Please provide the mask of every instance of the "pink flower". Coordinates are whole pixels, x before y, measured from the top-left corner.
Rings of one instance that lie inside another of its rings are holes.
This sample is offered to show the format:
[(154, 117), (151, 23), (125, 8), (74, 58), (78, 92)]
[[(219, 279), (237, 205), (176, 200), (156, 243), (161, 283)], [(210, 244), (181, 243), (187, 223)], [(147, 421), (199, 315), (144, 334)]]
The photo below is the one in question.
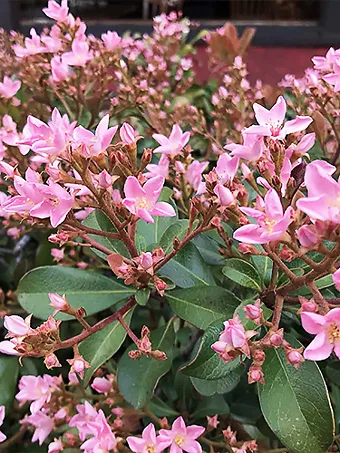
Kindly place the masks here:
[(338, 291), (339, 289), (340, 291), (340, 269), (339, 269), (335, 272), (334, 272), (332, 276), (333, 280), (334, 283)]
[(78, 413), (72, 417), (69, 423), (69, 427), (76, 427), (79, 432), (79, 439), (83, 442), (89, 434), (92, 434), (92, 429), (89, 425), (89, 422), (94, 421), (99, 413), (96, 410), (89, 402), (85, 401), (84, 405), (77, 405), (76, 408)]
[[(294, 220), (292, 219), (293, 209), (289, 206), (284, 213), (278, 194), (272, 188), (267, 193), (264, 200), (264, 212), (253, 208), (239, 208), (243, 213), (252, 217), (257, 221), (257, 224), (250, 224), (241, 227), (234, 232), (234, 237), (237, 241), (253, 244), (263, 244), (272, 241), (278, 241), (284, 236), (289, 225)], [(263, 203), (262, 199), (258, 198), (258, 202)]]
[(25, 419), (25, 423), (28, 423), (32, 425), (36, 428), (32, 438), (32, 442), (38, 441), (41, 446), (54, 428), (54, 420), (42, 412), (39, 411), (29, 416)]
[(71, 366), (70, 373), (76, 373), (81, 377), (79, 378), (84, 379), (84, 374), (86, 369), (90, 368), (91, 366), (81, 355), (77, 355), (74, 359), (68, 359), (67, 361)]
[(314, 67), (316, 70), (323, 71), (328, 71), (332, 70), (334, 61), (336, 60), (336, 58), (340, 56), (339, 48), (338, 50), (334, 50), (332, 46), (327, 52), (325, 57), (318, 56), (314, 56), (312, 59), (313, 64), (314, 62)]
[(130, 449), (135, 453), (146, 453), (150, 452), (155, 453), (160, 453), (162, 450), (159, 445), (159, 437), (157, 437), (154, 425), (151, 423), (143, 430), (141, 438), (132, 436), (127, 437), (127, 441)]
[(202, 453), (202, 449), (200, 443), (196, 439), (203, 434), (206, 428), (196, 425), (186, 426), (184, 421), (182, 417), (178, 417), (174, 422), (171, 430), (161, 429), (158, 437), (159, 447), (162, 450), (170, 446), (170, 453), (180, 453), (183, 451), (190, 453)]
[(185, 176), (190, 185), (192, 186), (194, 190), (198, 189), (202, 180), (202, 173), (207, 167), (208, 166), (208, 162), (200, 162), (196, 160), (194, 160), (187, 168)]
[(150, 164), (145, 168), (150, 172), (145, 174), (145, 177), (149, 179), (155, 176), (160, 175), (164, 177), (165, 178), (167, 178), (169, 174), (169, 160), (165, 154), (162, 154), (158, 164)]
[[(0, 406), (0, 425), (1, 427), (4, 421), (5, 415), (5, 406)], [(7, 435), (3, 434), (0, 430), (0, 443), (5, 441), (7, 437), (5, 436)]]
[(30, 325), (31, 316), (28, 316), (25, 320), (19, 316), (15, 315), (10, 315), (12, 316), (5, 316), (4, 319), (4, 326), (8, 331), (7, 335), (5, 336), (8, 338), (17, 337), (21, 337), (27, 335), (30, 331), (31, 330)]
[(52, 248), (50, 252), (52, 257), (53, 257), (55, 262), (58, 262), (64, 259), (65, 255), (64, 249), (62, 248), (63, 249), (56, 248)]
[(61, 82), (67, 79), (67, 78), (69, 74), (69, 67), (63, 60), (60, 56), (56, 55), (52, 58), (51, 63), (51, 79), (55, 82)]
[(78, 66), (82, 67), (93, 58), (93, 52), (89, 50), (89, 44), (84, 39), (76, 38), (72, 43), (72, 51), (63, 54), (62, 59), (63, 63), (65, 63), (70, 66)]
[(260, 136), (267, 136), (273, 139), (284, 139), (287, 134), (298, 132), (306, 129), (313, 120), (307, 116), (298, 116), (293, 120), (288, 121), (283, 125), (286, 113), (286, 103), (283, 97), (279, 96), (275, 105), (269, 110), (268, 110), (259, 104), (255, 103), (253, 106), (255, 113), (256, 120), (258, 121), (259, 125), (255, 125), (251, 126), (244, 131), (248, 134), (251, 133)]
[(101, 35), (101, 37), (107, 50), (109, 51), (113, 51), (114, 50), (118, 47), (120, 46), (122, 40), (119, 35), (115, 32), (108, 31), (108, 32)]
[(50, 218), (51, 225), (55, 227), (62, 223), (65, 219), (68, 213), (72, 208), (74, 201), (74, 197), (67, 192), (64, 188), (48, 179), (48, 185), (33, 181), (33, 174), (28, 171), (26, 174), (27, 181), (20, 177), (14, 176), (14, 185), (19, 195), (12, 197), (3, 204), (2, 208), (5, 212), (12, 213), (29, 213), (32, 217), (43, 218)]
[(112, 386), (111, 382), (108, 379), (104, 378), (98, 378), (98, 377), (94, 379), (92, 384), (91, 385), (92, 388), (99, 393), (107, 393), (111, 390)]
[(302, 326), (307, 332), (316, 336), (304, 352), (304, 357), (308, 360), (324, 360), (329, 357), (332, 352), (333, 351), (340, 360), (340, 308), (334, 308), (328, 312), (325, 316), (310, 312), (302, 312), (301, 315)]
[(259, 137), (255, 134), (247, 133), (248, 129), (244, 129), (242, 133), (243, 141), (243, 145), (232, 143), (230, 143), (225, 146), (224, 149), (230, 150), (232, 155), (241, 158), (245, 159), (249, 161), (256, 161), (263, 155), (265, 148), (264, 144), (263, 137)]
[(330, 73), (323, 76), (322, 79), (328, 83), (334, 86), (334, 92), (339, 92), (340, 90), (340, 66), (339, 61), (335, 61), (333, 67), (333, 73)]
[(152, 216), (164, 216), (169, 217), (177, 215), (174, 209), (170, 204), (164, 202), (157, 202), (164, 184), (164, 178), (161, 176), (157, 176), (150, 179), (142, 187), (137, 178), (133, 176), (129, 176), (126, 181), (124, 187), (124, 192), (126, 197), (123, 201), (123, 205), (133, 214), (147, 222), (154, 223)]
[(97, 127), (94, 133), (79, 125), (74, 131), (73, 136), (77, 143), (77, 146), (83, 145), (86, 147), (81, 151), (86, 157), (90, 157), (97, 156), (102, 153), (104, 153), (110, 144), (119, 126), (115, 126), (111, 128), (109, 126), (109, 115), (107, 114), (102, 118)]
[(257, 324), (259, 325), (261, 321), (262, 311), (261, 307), (260, 306), (260, 299), (259, 299), (253, 304), (247, 304), (243, 309), (245, 313), (246, 317), (252, 320)]
[(134, 129), (131, 125), (127, 123), (123, 123), (122, 127), (120, 129), (120, 136), (121, 140), (124, 144), (129, 145), (136, 143), (140, 137), (138, 136), (138, 132), (134, 130)]
[(61, 439), (54, 439), (54, 441), (49, 444), (48, 449), (48, 453), (58, 453), (62, 451), (63, 451), (64, 447), (62, 442)]
[(318, 235), (314, 225), (302, 225), (296, 232), (297, 237), (303, 247), (311, 248), (315, 245), (319, 243), (321, 239), (319, 235)]
[(153, 138), (161, 145), (154, 150), (154, 153), (162, 153), (170, 156), (174, 156), (178, 154), (184, 147), (188, 142), (190, 138), (190, 132), (183, 132), (181, 128), (176, 124), (175, 124), (172, 129), (171, 133), (169, 137), (167, 137), (161, 134), (153, 134)]
[(61, 383), (60, 378), (54, 377), (46, 374), (43, 376), (34, 376), (30, 375), (24, 376), (20, 379), (19, 384), (19, 393), (15, 396), (22, 406), (27, 402), (31, 401), (32, 403), (30, 407), (31, 413), (33, 414), (41, 410), (44, 405), (50, 401), (53, 391), (58, 389), (58, 385)]
[(227, 188), (220, 184), (217, 184), (214, 189), (214, 193), (217, 195), (220, 205), (224, 207), (230, 206), (231, 204), (235, 203), (235, 199), (231, 191)]
[(56, 293), (48, 293), (48, 296), (50, 300), (50, 306), (52, 306), (55, 310), (53, 317), (57, 312), (62, 311), (67, 311), (70, 307), (69, 303), (68, 302), (65, 297), (65, 295), (61, 296)]
[(44, 46), (42, 45), (40, 37), (36, 32), (36, 31), (33, 27), (30, 31), (31, 38), (26, 37), (25, 40), (25, 46), (15, 45), (12, 47), (17, 57), (22, 58), (29, 55), (33, 55), (46, 52), (49, 50)]
[(115, 436), (111, 430), (110, 426), (107, 422), (104, 413), (100, 409), (94, 421), (89, 421), (88, 425), (90, 432), (90, 434), (94, 436), (83, 443), (80, 448), (86, 452), (84, 453), (103, 452), (108, 452), (115, 449), (117, 442)]
[(42, 11), (44, 12), (46, 16), (59, 22), (63, 22), (67, 19), (69, 10), (68, 9), (68, 0), (62, 0), (60, 6), (56, 1), (52, 0), (48, 0), (48, 7), (43, 9)]
[(212, 344), (211, 348), (219, 354), (220, 358), (226, 362), (232, 361), (236, 357), (233, 353), (233, 351), (239, 351), (244, 354), (248, 357), (250, 357), (250, 353), (248, 343), (248, 339), (257, 334), (255, 331), (245, 331), (244, 327), (239, 318), (236, 314), (233, 319), (228, 320), (224, 322), (224, 331), (220, 335), (218, 341)]
[(8, 99), (11, 98), (17, 93), (21, 86), (21, 81), (17, 80), (16, 81), (12, 81), (10, 77), (5, 76), (3, 82), (0, 82), (0, 96), (1, 96)]
[(239, 157), (231, 157), (226, 153), (222, 153), (218, 160), (215, 171), (219, 182), (222, 185), (233, 180), (237, 172), (239, 164)]

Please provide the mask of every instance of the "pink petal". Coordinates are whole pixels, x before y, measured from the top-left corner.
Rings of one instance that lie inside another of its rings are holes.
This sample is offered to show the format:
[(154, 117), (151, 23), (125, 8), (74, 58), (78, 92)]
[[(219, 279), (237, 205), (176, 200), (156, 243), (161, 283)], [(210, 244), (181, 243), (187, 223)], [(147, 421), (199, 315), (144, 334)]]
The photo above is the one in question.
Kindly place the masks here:
[(170, 453), (182, 453), (183, 450), (174, 442), (172, 442), (170, 449)]
[(327, 322), (333, 322), (331, 321), (338, 322), (340, 321), (340, 307), (338, 308), (334, 308), (327, 313), (325, 317), (325, 318)]
[(267, 193), (264, 199), (265, 201), (265, 209), (268, 216), (270, 220), (278, 220), (282, 218), (283, 214), (283, 210), (279, 195), (277, 193), (275, 190), (271, 189)]
[(326, 322), (326, 318), (323, 316), (315, 313), (309, 312), (302, 312), (301, 315), (301, 319), (303, 328), (309, 333), (312, 334), (318, 334), (323, 331), (323, 327), (325, 326)]
[(262, 231), (260, 227), (257, 225), (250, 224), (252, 225), (246, 225), (239, 228), (234, 232), (233, 237), (238, 241), (250, 244), (259, 244), (268, 242), (261, 236)]
[(151, 178), (144, 184), (143, 189), (144, 190), (146, 195), (145, 195), (148, 200), (157, 201), (158, 198), (161, 192), (164, 185), (165, 179), (162, 175), (158, 175), (152, 178)]
[(188, 442), (184, 442), (183, 447), (182, 445), (183, 450), (187, 452), (188, 453), (202, 453), (202, 448), (198, 441), (190, 441)]
[(183, 418), (180, 415), (174, 422), (172, 426), (172, 431), (177, 434), (177, 433), (184, 434), (186, 433), (186, 426)]
[(292, 120), (286, 122), (281, 132), (281, 133), (284, 137), (285, 135), (297, 132), (304, 130), (310, 125), (313, 120), (313, 119), (307, 116), (296, 116), (296, 118)]
[(9, 341), (3, 341), (1, 342), (0, 343), (0, 352), (4, 354), (17, 356), (20, 354), (14, 349), (15, 345), (13, 342)]
[(143, 431), (142, 435), (145, 440), (150, 441), (154, 444), (156, 444), (156, 433), (154, 425), (151, 422)]
[(204, 427), (197, 425), (192, 425), (187, 427), (187, 436), (192, 438), (195, 439), (202, 435), (204, 433), (205, 429)]
[(150, 223), (154, 223), (154, 220), (150, 213), (145, 209), (137, 209), (137, 213), (136, 211), (137, 216), (141, 218), (143, 220)]
[(129, 446), (129, 447), (133, 452), (138, 453), (142, 452), (146, 443), (146, 440), (142, 438), (131, 436), (130, 436), (126, 439)]
[(152, 210), (150, 211), (151, 215), (155, 216), (159, 216), (170, 217), (176, 216), (176, 212), (174, 208), (169, 203), (163, 202), (157, 202)]
[(146, 193), (141, 186), (139, 182), (136, 177), (132, 176), (129, 176), (126, 181), (124, 187), (124, 191), (126, 198), (135, 199), (139, 197), (145, 197)]
[(304, 357), (308, 360), (314, 360), (318, 361), (320, 360), (324, 360), (329, 357), (332, 352), (333, 348), (333, 344), (330, 343), (325, 331), (319, 333), (305, 350), (304, 353)]

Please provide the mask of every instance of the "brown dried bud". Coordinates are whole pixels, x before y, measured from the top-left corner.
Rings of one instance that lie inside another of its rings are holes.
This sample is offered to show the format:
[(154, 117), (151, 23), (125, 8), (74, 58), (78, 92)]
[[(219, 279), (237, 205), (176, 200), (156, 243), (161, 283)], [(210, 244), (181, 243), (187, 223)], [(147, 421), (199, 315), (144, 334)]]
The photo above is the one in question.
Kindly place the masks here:
[(159, 350), (155, 350), (151, 352), (151, 356), (156, 360), (167, 360), (167, 356), (165, 352)]
[(130, 350), (128, 354), (131, 359), (135, 360), (139, 360), (141, 358), (142, 354), (142, 352), (138, 350), (132, 350), (131, 352)]

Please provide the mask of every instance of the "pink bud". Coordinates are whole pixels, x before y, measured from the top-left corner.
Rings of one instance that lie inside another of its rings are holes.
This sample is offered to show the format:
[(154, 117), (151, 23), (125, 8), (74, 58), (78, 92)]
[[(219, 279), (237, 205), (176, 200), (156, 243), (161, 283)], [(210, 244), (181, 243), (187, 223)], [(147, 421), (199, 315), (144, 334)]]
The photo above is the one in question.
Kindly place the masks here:
[(68, 377), (70, 385), (77, 385), (79, 382), (78, 378), (75, 372), (69, 372), (68, 375)]
[(272, 345), (273, 346), (277, 347), (281, 345), (282, 343), (282, 336), (279, 334), (275, 333), (270, 336), (270, 342)]
[(122, 127), (120, 129), (120, 137), (123, 143), (128, 145), (131, 144), (135, 143), (135, 138), (136, 136), (135, 131), (132, 126), (127, 123), (123, 123)]
[(112, 409), (112, 413), (118, 417), (122, 417), (124, 414), (124, 409), (120, 407), (115, 407), (117, 408)]
[(61, 440), (60, 439), (56, 439), (51, 443), (49, 444), (48, 449), (48, 453), (58, 453), (62, 451), (63, 451), (63, 444)]
[(311, 248), (312, 247), (320, 241), (319, 237), (316, 233), (314, 225), (305, 225), (301, 227), (296, 231), (296, 233), (298, 238), (300, 242), (303, 247)]
[(296, 365), (302, 363), (304, 359), (303, 358), (301, 354), (296, 350), (292, 350), (288, 353), (287, 357), (288, 361), (293, 365)]
[(112, 186), (112, 178), (110, 174), (105, 170), (103, 170), (99, 175), (98, 180), (99, 184), (102, 188), (107, 189)]
[(51, 306), (57, 310), (60, 311), (67, 311), (69, 308), (69, 304), (67, 300), (65, 299), (65, 295), (63, 296), (61, 296), (56, 293), (48, 293), (48, 294), (50, 301), (50, 306)]
[(184, 174), (185, 173), (185, 169), (183, 163), (178, 161), (175, 162), (175, 166), (176, 172), (177, 172), (181, 174)]
[(112, 200), (114, 204), (120, 204), (122, 202), (122, 198), (119, 190), (118, 189), (114, 189), (111, 194)]
[(313, 301), (311, 300), (309, 301), (305, 301), (301, 303), (301, 311), (304, 312), (316, 312), (318, 308), (317, 304)]
[(235, 202), (234, 196), (233, 195), (231, 191), (227, 188), (220, 184), (219, 184), (214, 188), (214, 192), (217, 196), (221, 205), (225, 207), (229, 206)]
[(111, 382), (105, 378), (97, 378), (96, 377), (91, 385), (92, 388), (99, 393), (108, 393), (110, 390), (112, 386)]
[(45, 356), (44, 362), (47, 369), (51, 369), (55, 367), (60, 367), (62, 366), (54, 353), (49, 353), (49, 354)]
[(151, 268), (153, 265), (152, 253), (150, 252), (145, 252), (140, 255), (140, 265), (141, 265), (143, 269), (147, 270)]
[(211, 416), (207, 416), (208, 426), (208, 427), (216, 429), (219, 423), (218, 418), (218, 414), (215, 414), (217, 415), (210, 417)]
[(251, 384), (257, 382), (264, 383), (264, 379), (262, 370), (260, 368), (256, 367), (251, 367), (248, 373), (248, 380), (249, 384)]
[(255, 320), (261, 317), (262, 313), (262, 309), (259, 306), (251, 304), (249, 304), (244, 307), (243, 308), (244, 311), (247, 317), (252, 320)]

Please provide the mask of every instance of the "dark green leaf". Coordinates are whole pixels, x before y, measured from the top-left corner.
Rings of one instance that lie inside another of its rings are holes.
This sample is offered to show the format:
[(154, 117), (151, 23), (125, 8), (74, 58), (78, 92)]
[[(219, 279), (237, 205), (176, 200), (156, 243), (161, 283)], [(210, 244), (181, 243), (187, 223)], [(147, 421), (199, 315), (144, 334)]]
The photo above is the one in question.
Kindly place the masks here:
[[(184, 374), (201, 379), (213, 380), (222, 378), (233, 372), (241, 367), (239, 359), (235, 359), (234, 361), (226, 363), (218, 356), (218, 354), (211, 349), (211, 345), (218, 340), (220, 333), (224, 330), (223, 320), (219, 320), (212, 323), (206, 330), (202, 338), (200, 346), (197, 354), (191, 362), (181, 370)], [(226, 319), (231, 318), (233, 315), (226, 315)]]
[(135, 297), (136, 301), (139, 305), (144, 306), (146, 305), (149, 299), (150, 295), (150, 288), (141, 288), (136, 291)]
[[(83, 224), (88, 227), (96, 229), (101, 231), (113, 233), (117, 233), (116, 229), (108, 217), (103, 212), (99, 210), (94, 210), (83, 222)], [(90, 237), (109, 249), (112, 250), (112, 253), (117, 253), (129, 258), (129, 254), (124, 244), (119, 240), (101, 236), (89, 234), (89, 238)], [(106, 260), (107, 255), (102, 252), (92, 248), (93, 252), (102, 258)]]
[(206, 418), (206, 416), (213, 416), (217, 414), (220, 415), (226, 415), (230, 413), (230, 410), (228, 405), (223, 398), (217, 395), (211, 397), (202, 399), (198, 404), (197, 408), (191, 416), (194, 419)]
[(200, 328), (205, 329), (213, 322), (222, 318), (225, 320), (231, 318), (235, 310), (241, 301), (232, 293), (222, 287), (214, 286), (202, 286), (198, 287), (183, 289), (177, 289), (166, 293), (166, 299), (175, 313), (183, 319)]
[(268, 285), (270, 281), (272, 272), (273, 263), (271, 259), (267, 256), (259, 255), (256, 255), (252, 256), (252, 261), (263, 281), (265, 285)]
[(213, 285), (215, 282), (209, 267), (204, 261), (199, 251), (193, 243), (188, 243), (185, 247), (178, 252), (175, 257), (160, 269), (161, 274), (170, 278), (178, 286), (182, 288), (189, 288), (200, 285)]
[(144, 356), (137, 360), (131, 359), (128, 355), (129, 351), (136, 349), (136, 345), (132, 345), (124, 354), (120, 360), (118, 365), (117, 376), (119, 389), (125, 399), (135, 407), (139, 409), (144, 407), (153, 395), (153, 392), (161, 376), (168, 372), (171, 366), (173, 355), (173, 347), (175, 336), (172, 322), (170, 321), (167, 326), (158, 329), (151, 333), (151, 339), (153, 351), (157, 349), (163, 351), (167, 354), (167, 360), (161, 361), (157, 361), (150, 357), (148, 358)]
[[(75, 308), (83, 307), (89, 315), (93, 314), (108, 308), (125, 299), (133, 293), (132, 289), (119, 284), (115, 279), (111, 279), (94, 272), (59, 266), (45, 266), (33, 270), (27, 273), (21, 280), (18, 287), (18, 297), (20, 305), (28, 312), (40, 319), (46, 319), (53, 313), (53, 308), (49, 306), (49, 302), (48, 293), (57, 293), (61, 295), (65, 293), (70, 304)], [(63, 314), (58, 314), (57, 319), (69, 320), (74, 318)]]
[[(332, 276), (332, 274), (329, 274), (317, 280), (315, 280), (315, 284), (317, 288), (321, 290), (322, 289), (327, 288), (335, 284), (334, 283)], [(303, 287), (293, 293), (295, 295), (301, 295), (306, 296), (311, 294), (311, 293), (308, 287)]]
[(19, 371), (20, 366), (19, 365), (18, 357), (8, 357), (2, 355), (0, 358), (0, 406), (5, 405), (7, 411), (11, 408), (14, 396), (16, 392), (17, 382)]
[(173, 241), (175, 237), (181, 240), (183, 239), (188, 228), (189, 221), (184, 219), (182, 220), (173, 221), (169, 226), (164, 232), (160, 240), (159, 245), (164, 251), (166, 255), (173, 250)]
[[(127, 334), (125, 330), (118, 321), (115, 321), (103, 329), (97, 332), (86, 339), (79, 345), (79, 350), (84, 359), (91, 364), (91, 368), (89, 368), (85, 371), (84, 380), (84, 385), (86, 386), (94, 372), (117, 352), (121, 346)], [(122, 316), (128, 326), (130, 323), (134, 307)]]
[(334, 427), (333, 414), (325, 382), (318, 367), (314, 362), (308, 361), (304, 362), (299, 370), (295, 370), (292, 366), (287, 364), (283, 350), (271, 349), (266, 352), (266, 358), (263, 368), (265, 385), (258, 385), (258, 389), (261, 407), (264, 416), (271, 429), (286, 447), (297, 453), (324, 453), (332, 443)]
[(252, 264), (244, 260), (236, 258), (231, 258), (226, 261), (226, 265), (222, 270), (223, 274), (233, 281), (237, 283), (242, 286), (258, 290), (261, 290), (262, 283), (262, 279), (257, 270)]
[(240, 380), (240, 375), (244, 370), (240, 367), (230, 371), (227, 375), (222, 378), (213, 380), (209, 380), (192, 377), (190, 378), (194, 386), (199, 393), (205, 396), (211, 396), (215, 394), (222, 394), (227, 393), (231, 391), (239, 384)]
[(179, 413), (173, 409), (164, 402), (159, 398), (155, 396), (154, 396), (147, 406), (150, 411), (155, 415), (160, 418), (165, 417), (175, 417), (179, 415)]

